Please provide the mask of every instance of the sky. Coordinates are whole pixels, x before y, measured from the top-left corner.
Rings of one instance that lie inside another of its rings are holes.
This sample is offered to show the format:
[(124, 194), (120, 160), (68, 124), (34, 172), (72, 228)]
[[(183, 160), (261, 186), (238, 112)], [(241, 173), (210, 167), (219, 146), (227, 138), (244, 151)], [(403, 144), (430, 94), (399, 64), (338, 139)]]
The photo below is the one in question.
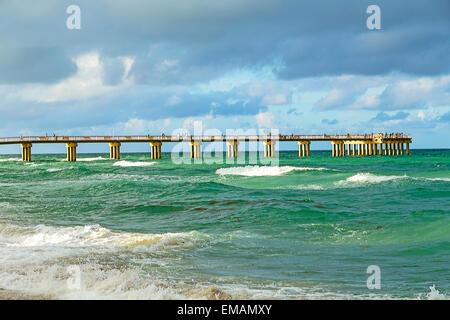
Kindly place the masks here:
[[(265, 132), (277, 130), (285, 134), (309, 134), (401, 132), (411, 134), (413, 138), (412, 148), (450, 148), (450, 0), (421, 1), (417, 0), (344, 0), (230, 0), (222, 1), (200, 0), (122, 0), (70, 0), (15, 1), (0, 0), (0, 136), (39, 135), (93, 135), (170, 134), (184, 130), (192, 132), (194, 124), (200, 122), (205, 133), (232, 130)], [(365, 12), (370, 4), (379, 6), (381, 14), (381, 29), (369, 30), (365, 22), (372, 14)], [(80, 7), (80, 29), (68, 29), (66, 21), (72, 15), (66, 11), (71, 4)], [(66, 152), (63, 145), (40, 145), (32, 147), (39, 152)], [(19, 153), (19, 146), (0, 146), (0, 153)], [(126, 146), (123, 152), (146, 150), (147, 146)], [(80, 146), (81, 151), (93, 151), (96, 146)], [(296, 145), (287, 144), (283, 147), (295, 149)], [(312, 148), (323, 148), (321, 144), (312, 144)]]

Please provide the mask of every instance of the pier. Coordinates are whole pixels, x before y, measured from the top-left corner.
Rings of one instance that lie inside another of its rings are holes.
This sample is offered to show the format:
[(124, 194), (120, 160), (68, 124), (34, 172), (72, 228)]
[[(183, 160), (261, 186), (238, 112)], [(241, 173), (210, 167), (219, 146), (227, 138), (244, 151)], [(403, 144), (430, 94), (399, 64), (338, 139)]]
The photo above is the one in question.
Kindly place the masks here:
[(33, 144), (52, 143), (66, 144), (68, 162), (77, 161), (77, 146), (82, 143), (102, 143), (109, 144), (110, 150), (110, 159), (115, 160), (120, 159), (120, 148), (122, 143), (148, 143), (150, 147), (150, 159), (155, 160), (161, 159), (161, 147), (163, 143), (180, 142), (190, 143), (190, 158), (201, 158), (201, 146), (203, 142), (227, 142), (227, 157), (238, 158), (238, 147), (240, 143), (251, 142), (262, 142), (264, 157), (275, 157), (275, 144), (285, 141), (293, 141), (298, 143), (298, 157), (309, 157), (311, 141), (331, 141), (331, 157), (370, 156), (388, 156), (409, 155), (409, 146), (412, 141), (411, 135), (401, 134), (375, 134), (349, 135), (293, 135), (270, 135), (252, 135), (210, 136), (206, 135), (198, 136), (167, 136), (163, 135), (157, 136), (73, 136), (29, 136), (0, 138), (0, 145), (9, 144), (20, 144), (22, 149), (22, 160), (27, 162), (31, 161), (31, 150)]

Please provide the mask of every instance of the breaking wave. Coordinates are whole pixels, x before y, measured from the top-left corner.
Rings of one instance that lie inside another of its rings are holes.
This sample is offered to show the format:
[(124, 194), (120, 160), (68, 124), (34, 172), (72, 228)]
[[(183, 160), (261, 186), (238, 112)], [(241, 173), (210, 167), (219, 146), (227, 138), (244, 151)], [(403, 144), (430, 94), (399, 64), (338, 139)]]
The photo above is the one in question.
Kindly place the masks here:
[(127, 161), (123, 160), (114, 163), (114, 166), (129, 167), (137, 167), (150, 166), (155, 164), (155, 162), (134, 161)]
[(1, 157), (0, 162), (17, 161), (22, 161), (22, 159), (18, 158), (2, 158)]
[(433, 181), (441, 181), (450, 182), (450, 178), (425, 178), (426, 180)]
[(390, 181), (409, 178), (405, 175), (401, 176), (397, 176), (393, 175), (393, 176), (374, 175), (369, 173), (357, 173), (357, 174), (350, 177), (345, 180), (338, 181), (336, 184), (340, 185), (344, 184), (358, 183), (362, 184), (363, 183), (380, 183)]
[(200, 237), (200, 233), (193, 231), (184, 233), (144, 234), (113, 231), (98, 225), (92, 225), (69, 227), (56, 227), (43, 225), (39, 225), (32, 227), (26, 227), (0, 223), (0, 246), (40, 247), (47, 246), (70, 247), (91, 247), (95, 246), (108, 247), (116, 247), (129, 248), (157, 246), (170, 247), (176, 246), (187, 247), (192, 247)]
[(302, 167), (288, 166), (281, 166), (283, 167), (275, 166), (244, 166), (240, 167), (221, 168), (216, 170), (216, 174), (223, 175), (230, 175), (253, 176), (277, 176), (285, 174), (292, 171), (299, 171), (322, 170), (327, 170), (324, 168)]
[(86, 162), (97, 161), (108, 160), (107, 158), (99, 157), (92, 157), (88, 158), (77, 158), (77, 161)]
[(439, 292), (439, 290), (437, 290), (434, 284), (428, 288), (431, 290), (426, 294), (425, 299), (430, 300), (447, 300), (448, 298), (447, 296), (442, 293)]

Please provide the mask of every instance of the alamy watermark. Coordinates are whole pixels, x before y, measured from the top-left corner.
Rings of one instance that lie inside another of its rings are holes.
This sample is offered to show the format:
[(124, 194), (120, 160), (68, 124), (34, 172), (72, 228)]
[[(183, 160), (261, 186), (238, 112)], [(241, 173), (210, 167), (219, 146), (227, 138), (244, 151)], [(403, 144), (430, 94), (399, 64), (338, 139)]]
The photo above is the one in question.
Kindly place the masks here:
[[(81, 30), (81, 8), (77, 5), (71, 5), (66, 8), (66, 13), (70, 15), (66, 20), (66, 25), (69, 30)], [(371, 15), (366, 19), (366, 25), (369, 30), (381, 30), (381, 8), (377, 5), (369, 5), (366, 10), (366, 13)]]
[(381, 289), (381, 270), (379, 266), (375, 265), (370, 265), (369, 267), (368, 265), (366, 272), (367, 274), (371, 274), (367, 279), (366, 284), (368, 289), (370, 290), (377, 289)]
[(366, 12), (366, 13), (371, 15), (366, 19), (366, 25), (369, 30), (380, 30), (381, 28), (381, 10), (379, 6), (377, 5), (371, 5), (367, 7)]
[[(170, 142), (175, 143), (171, 149), (171, 159), (173, 163), (178, 164), (202, 163), (209, 164), (220, 164), (224, 163), (231, 164), (248, 164), (279, 165), (279, 143), (280, 137), (278, 129), (262, 130), (264, 129), (226, 129), (225, 134), (218, 129), (209, 129), (203, 130), (203, 126), (201, 121), (194, 121), (192, 132), (182, 127), (172, 132)], [(200, 156), (196, 156), (192, 157), (193, 149), (193, 145), (199, 149)]]
[(67, 7), (66, 12), (66, 13), (71, 15), (66, 19), (66, 25), (69, 30), (77, 30), (81, 29), (81, 10), (79, 6), (77, 5), (71, 5)]

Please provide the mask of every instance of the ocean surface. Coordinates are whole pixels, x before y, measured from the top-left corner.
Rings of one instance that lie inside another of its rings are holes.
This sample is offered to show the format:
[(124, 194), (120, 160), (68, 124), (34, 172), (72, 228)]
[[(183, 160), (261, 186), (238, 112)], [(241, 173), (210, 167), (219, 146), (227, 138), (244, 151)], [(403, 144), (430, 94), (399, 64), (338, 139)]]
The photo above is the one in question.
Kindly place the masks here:
[[(255, 164), (173, 164), (170, 154), (163, 154), (161, 160), (149, 161), (149, 154), (121, 154), (122, 160), (109, 160), (105, 154), (79, 154), (77, 163), (64, 162), (65, 155), (33, 155), (33, 163), (23, 163), (17, 155), (0, 155), (0, 293), (54, 299), (265, 299), (447, 299), (450, 295), (450, 150), (412, 150), (410, 156), (331, 158), (329, 151), (312, 151), (310, 158), (298, 158), (297, 152), (280, 152), (278, 166)], [(369, 265), (377, 265), (381, 271), (381, 289), (368, 289), (367, 282)]]

